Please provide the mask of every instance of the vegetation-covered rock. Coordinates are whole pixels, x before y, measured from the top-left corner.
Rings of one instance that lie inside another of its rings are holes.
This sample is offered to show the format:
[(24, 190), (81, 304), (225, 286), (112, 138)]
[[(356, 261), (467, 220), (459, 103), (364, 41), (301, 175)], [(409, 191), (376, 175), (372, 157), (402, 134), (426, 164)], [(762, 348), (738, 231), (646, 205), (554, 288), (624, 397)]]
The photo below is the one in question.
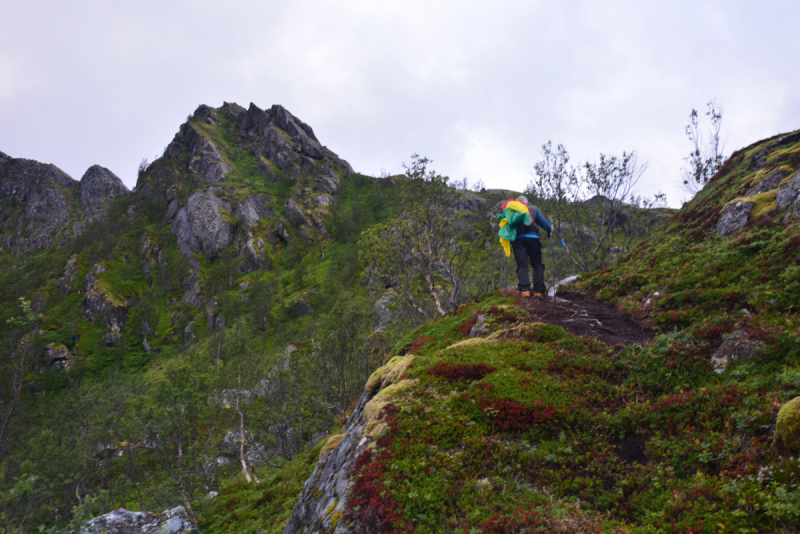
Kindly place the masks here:
[(796, 454), (800, 454), (800, 397), (796, 397), (783, 405), (778, 413), (776, 424), (775, 439), (780, 442), (790, 451)]

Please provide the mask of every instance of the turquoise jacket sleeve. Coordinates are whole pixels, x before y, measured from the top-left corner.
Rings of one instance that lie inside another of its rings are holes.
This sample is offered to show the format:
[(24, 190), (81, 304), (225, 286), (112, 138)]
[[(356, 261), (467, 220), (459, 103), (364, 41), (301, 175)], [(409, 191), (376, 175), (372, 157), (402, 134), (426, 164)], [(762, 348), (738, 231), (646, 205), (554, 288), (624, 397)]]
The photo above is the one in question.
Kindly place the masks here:
[(535, 220), (536, 224), (543, 228), (549, 232), (553, 231), (552, 230), (552, 226), (542, 215), (541, 213), (537, 208)]

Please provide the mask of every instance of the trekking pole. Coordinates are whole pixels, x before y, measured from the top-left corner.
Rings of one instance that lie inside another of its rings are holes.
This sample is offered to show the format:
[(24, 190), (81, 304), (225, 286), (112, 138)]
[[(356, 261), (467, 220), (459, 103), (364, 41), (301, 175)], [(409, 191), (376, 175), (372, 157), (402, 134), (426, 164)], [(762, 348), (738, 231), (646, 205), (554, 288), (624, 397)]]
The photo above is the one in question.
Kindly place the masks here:
[(504, 273), (503, 286), (503, 290), (507, 290), (508, 284), (507, 279), (508, 281), (507, 272), (507, 256), (504, 255)]
[(555, 248), (554, 243), (552, 239), (552, 231), (549, 237), (551, 245), (551, 253), (552, 263), (553, 275), (555, 282), (553, 289), (553, 302), (555, 302), (556, 288), (558, 278), (557, 277), (555, 267), (555, 256), (554, 252)]

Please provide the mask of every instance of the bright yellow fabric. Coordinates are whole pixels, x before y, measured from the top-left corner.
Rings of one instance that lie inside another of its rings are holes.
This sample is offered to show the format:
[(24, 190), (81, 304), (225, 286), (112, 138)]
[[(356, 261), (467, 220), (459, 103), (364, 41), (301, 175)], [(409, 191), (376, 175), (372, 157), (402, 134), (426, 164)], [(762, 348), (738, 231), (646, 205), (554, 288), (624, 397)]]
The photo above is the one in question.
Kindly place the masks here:
[[(521, 202), (515, 200), (511, 200), (505, 205), (505, 209), (509, 208), (522, 213), (526, 213), (530, 215), (529, 207)], [(511, 242), (505, 239), (500, 238), (500, 243), (504, 250), (506, 257), (511, 257)], [(499, 225), (500, 228), (502, 228), (509, 222), (505, 219), (501, 219)]]
[[(507, 239), (500, 238), (500, 243), (503, 248), (505, 252), (506, 257), (510, 257), (511, 253), (511, 246), (510, 241), (506, 240)], [(502, 228), (507, 224), (507, 220), (503, 218), (500, 222), (499, 227)]]
[(506, 208), (510, 208), (518, 212), (530, 214), (528, 206), (516, 200), (512, 200), (507, 203)]

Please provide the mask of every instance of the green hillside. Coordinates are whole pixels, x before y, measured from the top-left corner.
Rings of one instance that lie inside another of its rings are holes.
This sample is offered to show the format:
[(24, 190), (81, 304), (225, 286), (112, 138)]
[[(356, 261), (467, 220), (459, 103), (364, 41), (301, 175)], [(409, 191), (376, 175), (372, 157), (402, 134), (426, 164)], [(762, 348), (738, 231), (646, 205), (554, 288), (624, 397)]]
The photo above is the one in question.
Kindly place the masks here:
[[(216, 109), (200, 105), (157, 161), (142, 166), (135, 190), (87, 208), (74, 199), (59, 217), (82, 226), (44, 228), (34, 241), (19, 240), (30, 221), (18, 200), (0, 197), (0, 205), (13, 212), (16, 250), (0, 249), (1, 402), (0, 407), (0, 532), (73, 531), (86, 519), (120, 508), (158, 512), (182, 504), (203, 533), (240, 532), (797, 532), (800, 524), (800, 441), (789, 409), (778, 411), (800, 395), (800, 237), (796, 218), (800, 213), (800, 135), (777, 136), (736, 152), (698, 196), (672, 216), (663, 209), (627, 234), (610, 268), (585, 274), (554, 302), (524, 301), (506, 288), (493, 214), (510, 192), (455, 190), (414, 156), (406, 176), (376, 178), (359, 174), (318, 140), (312, 128), (280, 106), (264, 109), (226, 104)], [(414, 232), (419, 229), (462, 265), (458, 290), (441, 263), (427, 271), (413, 260), (425, 256)], [(428, 299), (437, 297), (453, 305), (442, 317)], [(559, 273), (571, 272), (559, 250)], [(406, 230), (410, 245), (393, 242)]]
[[(572, 289), (614, 304), (617, 310), (660, 332), (650, 344), (606, 343), (597, 338), (620, 336), (602, 325), (579, 338), (563, 327), (532, 320), (548, 312), (512, 296), (496, 296), (462, 308), (445, 318), (422, 326), (396, 344), (387, 361), (368, 382), (363, 411), (331, 445), (334, 452), (362, 435), (367, 444), (322, 456), (317, 473), (349, 453), (355, 464), (346, 505), (333, 496), (324, 514), (331, 490), (324, 478), (313, 477), (295, 512), (312, 529), (329, 532), (346, 523), (345, 532), (686, 532), (797, 532), (800, 525), (800, 468), (798, 464), (800, 415), (789, 407), (782, 413), (782, 433), (776, 431), (779, 409), (800, 394), (800, 336), (797, 330), (800, 246), (791, 191), (796, 186), (797, 136), (767, 140), (735, 153), (703, 192), (648, 239), (609, 269), (587, 275)], [(749, 204), (733, 231), (718, 221), (738, 202)], [(299, 523), (291, 523), (286, 532), (304, 532)], [(585, 306), (560, 323), (569, 325)], [(590, 302), (575, 292), (566, 299)], [(477, 322), (484, 326), (478, 337), (472, 337)]]
[[(400, 177), (378, 178), (362, 175), (317, 140), (312, 128), (278, 105), (267, 109), (226, 104), (217, 109), (200, 105), (157, 160), (141, 167), (135, 190), (83, 207), (77, 199), (79, 184), (53, 167), (2, 155), (3, 187), (0, 196), (15, 225), (3, 227), (3, 239), (20, 246), (0, 250), (0, 329), (3, 335), (0, 407), (0, 512), (9, 531), (36, 529), (40, 524), (61, 527), (116, 508), (158, 511), (181, 504), (203, 510), (203, 496), (244, 479), (243, 460), (251, 477), (265, 477), (321, 441), (361, 391), (364, 382), (396, 339), (419, 322), (359, 258), (361, 233), (401, 212)], [(60, 204), (59, 220), (82, 221), (80, 226), (38, 226), (42, 215), (26, 218), (26, 207), (7, 180), (47, 193), (59, 179), (70, 186), (69, 198), (54, 197)], [(493, 238), (484, 214), (506, 193), (458, 191), (459, 216), (478, 244)], [(496, 268), (477, 273), (457, 296), (462, 301), (501, 282)], [(37, 227), (36, 243), (20, 239), (27, 227)], [(474, 263), (500, 257), (494, 248), (475, 257)]]

